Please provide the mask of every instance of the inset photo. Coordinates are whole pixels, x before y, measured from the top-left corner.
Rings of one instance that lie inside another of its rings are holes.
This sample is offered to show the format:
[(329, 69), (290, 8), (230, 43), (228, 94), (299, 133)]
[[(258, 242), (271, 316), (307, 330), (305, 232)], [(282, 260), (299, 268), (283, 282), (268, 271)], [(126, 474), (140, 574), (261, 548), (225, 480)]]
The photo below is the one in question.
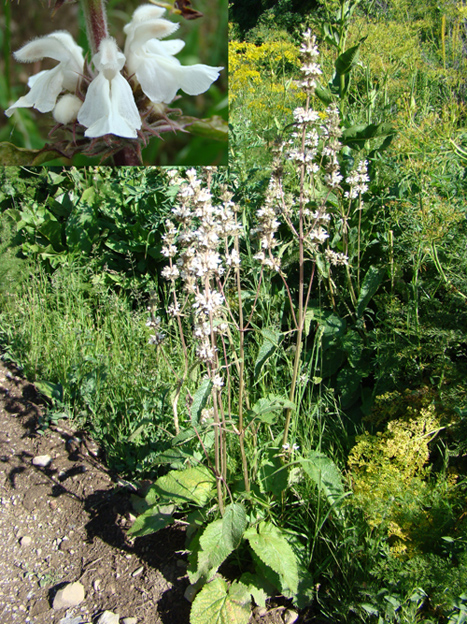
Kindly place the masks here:
[(1, 26), (0, 91), (0, 165), (97, 165), (124, 166), (153, 165), (227, 165), (228, 123), (227, 61), (228, 0), (151, 0), (147, 3), (136, 0), (49, 0), (12, 2), (5, 0)]

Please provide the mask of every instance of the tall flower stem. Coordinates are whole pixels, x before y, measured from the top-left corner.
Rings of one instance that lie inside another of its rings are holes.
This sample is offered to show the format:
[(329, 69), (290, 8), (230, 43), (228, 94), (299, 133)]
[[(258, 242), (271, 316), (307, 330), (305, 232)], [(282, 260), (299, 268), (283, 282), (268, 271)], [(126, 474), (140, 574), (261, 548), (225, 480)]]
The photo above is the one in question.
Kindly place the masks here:
[(86, 23), (87, 35), (93, 56), (98, 52), (101, 41), (108, 36), (107, 19), (105, 8), (103, 0), (82, 0), (82, 5)]
[[(244, 348), (244, 341), (245, 333), (242, 304), (240, 272), (238, 266), (236, 269), (236, 279), (239, 310), (239, 332), (240, 346), (239, 379), (239, 388), (238, 425), (240, 449), (242, 461), (244, 483), (246, 492), (250, 492), (250, 487), (248, 469), (248, 464), (246, 455), (244, 442), (245, 432), (243, 420), (244, 383), (244, 361), (245, 357)], [(238, 236), (236, 236), (234, 244), (237, 254), (239, 254), (239, 247)]]
[[(298, 304), (299, 306), (297, 323), (298, 327), (296, 341), (296, 347), (294, 363), (291, 386), (289, 396), (290, 401), (294, 402), (295, 398), (295, 393), (300, 366), (304, 323), (304, 267), (305, 263), (304, 258), (304, 218), (303, 214), (305, 198), (304, 190), (305, 180), (305, 163), (301, 165), (300, 180), (299, 219), (298, 241), (299, 245), (299, 283)], [(283, 438), (283, 445), (287, 444), (292, 411), (289, 407), (286, 413)], [(305, 152), (306, 124), (303, 124), (301, 151), (303, 155)], [(308, 112), (310, 104), (310, 95), (307, 96), (305, 111)]]

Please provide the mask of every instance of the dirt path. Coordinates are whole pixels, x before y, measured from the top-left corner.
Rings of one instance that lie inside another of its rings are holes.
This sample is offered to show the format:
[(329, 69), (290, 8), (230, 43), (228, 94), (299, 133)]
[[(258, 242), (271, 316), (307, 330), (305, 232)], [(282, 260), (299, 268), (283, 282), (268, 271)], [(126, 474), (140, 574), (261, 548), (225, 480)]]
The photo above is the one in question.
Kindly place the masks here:
[[(48, 429), (44, 435), (37, 434), (38, 418), (43, 408), (33, 385), (22, 379), (18, 372), (0, 362), (0, 623), (5, 624), (27, 623), (44, 624), (73, 624), (95, 622), (100, 613), (107, 610), (119, 614), (120, 618), (135, 618), (139, 624), (188, 624), (189, 604), (182, 596), (187, 585), (184, 565), (176, 551), (184, 548), (184, 535), (176, 528), (130, 542), (126, 536), (126, 530), (131, 524), (130, 490), (113, 480), (97, 457), (97, 451), (86, 437), (70, 429), (66, 420)], [(67, 609), (53, 609), (52, 602), (57, 590), (66, 583), (79, 581), (85, 588), (85, 599), (78, 606)], [(52, 461), (45, 467), (34, 465), (34, 458), (49, 455)]]

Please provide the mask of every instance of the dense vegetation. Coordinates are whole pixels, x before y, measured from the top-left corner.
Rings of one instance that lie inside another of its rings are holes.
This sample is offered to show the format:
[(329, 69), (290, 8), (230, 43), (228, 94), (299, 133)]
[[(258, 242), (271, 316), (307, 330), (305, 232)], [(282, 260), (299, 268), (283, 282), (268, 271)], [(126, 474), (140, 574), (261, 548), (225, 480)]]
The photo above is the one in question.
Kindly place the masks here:
[[(4, 358), (18, 362), (49, 400), (43, 431), (53, 418), (71, 417), (101, 441), (109, 464), (130, 480), (154, 479), (132, 532), (140, 536), (175, 522), (186, 522), (190, 581), (198, 592), (193, 604), (191, 624), (210, 624), (221, 616), (234, 623), (248, 622), (251, 595), (257, 605), (278, 594), (324, 622), (462, 623), (467, 617), (466, 463), (467, 437), (467, 268), (465, 88), (465, 6), (455, 2), (301, 2), (259, 2), (256, 15), (243, 1), (232, 2), (230, 53), (230, 170), (167, 170), (154, 168), (4, 169), (1, 173), (0, 340)], [(311, 35), (316, 34), (320, 55), (316, 57)], [(309, 27), (308, 46), (301, 38)]]

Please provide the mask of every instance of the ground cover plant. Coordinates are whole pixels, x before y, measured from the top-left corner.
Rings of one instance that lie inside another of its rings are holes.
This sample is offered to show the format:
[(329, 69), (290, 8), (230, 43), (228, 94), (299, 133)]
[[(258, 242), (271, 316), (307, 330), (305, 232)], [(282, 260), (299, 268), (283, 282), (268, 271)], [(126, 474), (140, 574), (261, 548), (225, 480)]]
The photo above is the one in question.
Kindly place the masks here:
[[(450, 3), (426, 11), (402, 1), (383, 7), (376, 3), (326, 2), (303, 14), (289, 2), (269, 3), (250, 31), (239, 21), (231, 25), (231, 169), (136, 169), (5, 170), (1, 199), (2, 239), (1, 341), (5, 355), (20, 362), (50, 400), (49, 419), (64, 414), (81, 420), (101, 440), (113, 465), (130, 479), (152, 479), (146, 498), (133, 501), (139, 514), (130, 533), (140, 537), (175, 523), (186, 528), (191, 623), (248, 622), (252, 604), (264, 606), (269, 598), (288, 607), (284, 617), (293, 619), (299, 607), (302, 617), (332, 622), (463, 622), (467, 610), (466, 579), (465, 397), (467, 296), (464, 117), (462, 70), (462, 8)], [(389, 44), (388, 37), (402, 39), (399, 48)]]

